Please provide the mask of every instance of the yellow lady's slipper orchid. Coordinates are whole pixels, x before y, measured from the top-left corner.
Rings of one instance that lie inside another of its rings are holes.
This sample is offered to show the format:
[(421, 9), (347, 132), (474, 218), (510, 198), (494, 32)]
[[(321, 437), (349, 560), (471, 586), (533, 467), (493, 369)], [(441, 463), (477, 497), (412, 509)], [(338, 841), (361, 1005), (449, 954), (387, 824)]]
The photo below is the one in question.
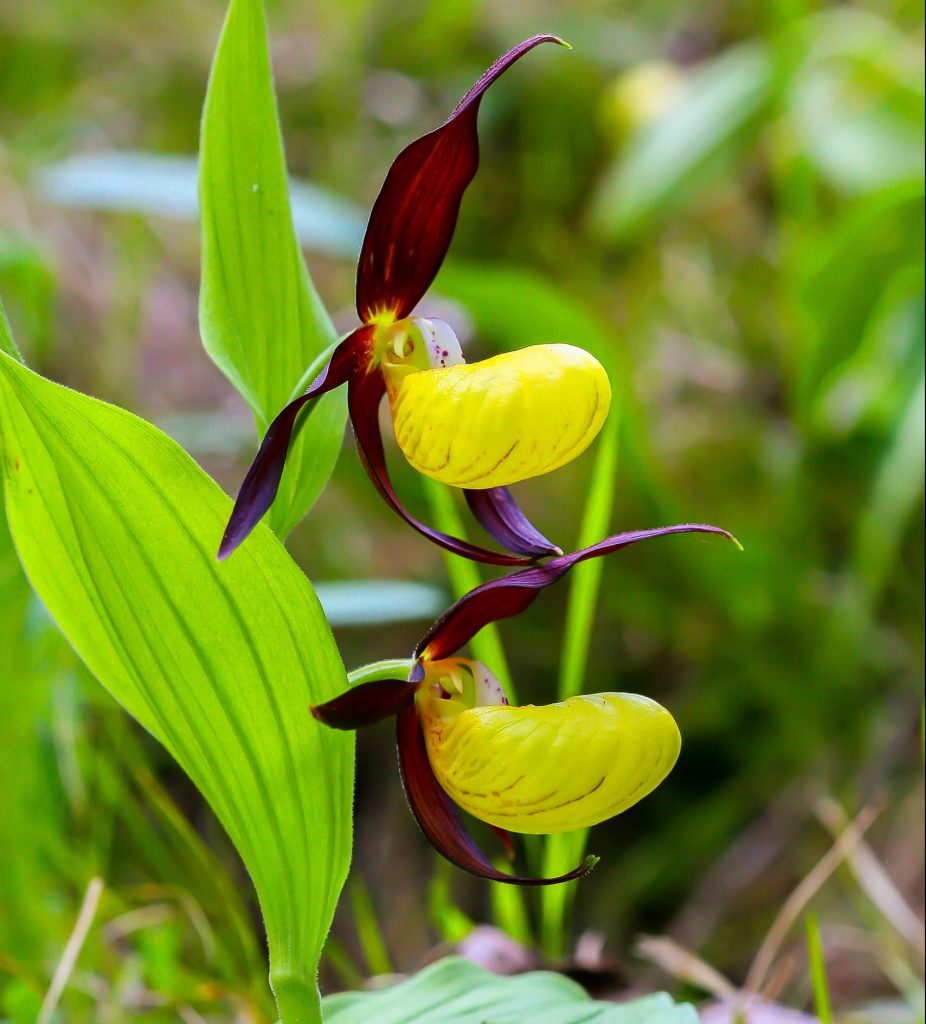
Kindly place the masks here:
[(552, 878), (524, 877), (502, 873), (471, 839), (456, 808), (461, 808), (499, 832), (513, 856), (508, 833), (553, 833), (583, 829), (619, 814), (650, 793), (670, 772), (680, 754), (680, 733), (670, 713), (647, 697), (622, 693), (575, 696), (548, 706), (510, 706), (501, 685), (485, 664), (455, 656), (485, 625), (517, 614), (579, 562), (608, 554), (644, 540), (679, 533), (698, 533), (733, 538), (723, 530), (705, 525), (685, 525), (622, 533), (539, 566), (484, 583), (461, 598), (439, 618), (415, 648), (415, 659), (407, 679), (391, 678), (376, 665), (366, 681), (312, 710), (316, 719), (333, 728), (353, 730), (395, 715), (400, 768), (409, 804), (424, 834), (441, 853), (459, 867), (482, 877), (520, 885), (544, 885), (581, 877), (593, 867), (597, 858), (588, 858), (564, 875)]
[[(586, 450), (608, 414), (610, 386), (602, 366), (588, 353), (567, 345), (542, 345), (467, 365), (449, 326), (413, 314), (439, 269), (452, 239), (462, 198), (478, 167), (477, 117), (484, 91), (518, 60), (541, 43), (562, 43), (556, 36), (537, 35), (514, 47), (488, 69), (442, 125), (408, 145), (393, 162), (371, 213), (358, 264), (356, 302), (360, 324), (335, 347), (329, 361), (303, 394), (291, 401), (271, 423), (241, 487), (219, 548), (219, 558), (225, 558), (241, 543), (275, 500), (290, 445), (304, 420), (303, 408), (319, 396), (346, 383), (350, 416), (362, 462), (378, 492), (407, 523), (440, 546), (474, 560), (497, 565), (527, 565), (562, 552), (532, 526), (506, 486), (556, 469)], [(402, 505), (391, 485), (377, 415), (385, 393), (389, 395), (398, 444), (413, 467), (436, 480), (462, 488), (473, 515), (505, 552), (494, 551), (421, 524)]]

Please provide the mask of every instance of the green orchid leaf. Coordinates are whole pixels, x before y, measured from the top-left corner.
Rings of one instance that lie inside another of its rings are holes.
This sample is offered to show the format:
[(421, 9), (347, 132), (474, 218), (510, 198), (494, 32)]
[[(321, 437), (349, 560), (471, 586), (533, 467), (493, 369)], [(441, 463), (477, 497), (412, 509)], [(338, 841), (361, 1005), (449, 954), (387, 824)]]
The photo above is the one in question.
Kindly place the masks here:
[(33, 585), (61, 629), (94, 674), (143, 726), (162, 742), (199, 787), (229, 833), (255, 883), (265, 921), (271, 957), (271, 976), (284, 1024), (318, 1021), (316, 966), (348, 865), (351, 840), (352, 740), (345, 734), (317, 727), (306, 708), (345, 689), (346, 675), (313, 589), (269, 529), (261, 526), (240, 556), (223, 564), (214, 559), (214, 543), (229, 513), (230, 501), (177, 445), (151, 425), (126, 412), (42, 379), (8, 356), (0, 354), (0, 430), (8, 522), (20, 559)]
[[(253, 409), (260, 434), (298, 389), (308, 367), (335, 341), (335, 332), (310, 279), (295, 234), (288, 194), (285, 161), (273, 88), (262, 0), (232, 0), (214, 61), (202, 119), (199, 193), (203, 243), (200, 327), (205, 349)], [(337, 461), (346, 420), (346, 396), (339, 391), (314, 403), (287, 463), (279, 494), (269, 517), (270, 526), (284, 537), (309, 509), (323, 489)]]
[(593, 1001), (579, 985), (561, 975), (548, 972), (534, 972), (512, 977), (500, 977), (462, 958), (452, 957), (435, 963), (409, 979), (389, 988), (363, 993), (345, 993), (329, 996), (322, 1002), (326, 1024), (432, 1024), (471, 1024), (475, 1021), (490, 1021), (494, 1024), (518, 1024), (527, 1020), (538, 1024), (697, 1024), (697, 1013), (690, 1004), (677, 1005), (664, 993), (621, 1004)]

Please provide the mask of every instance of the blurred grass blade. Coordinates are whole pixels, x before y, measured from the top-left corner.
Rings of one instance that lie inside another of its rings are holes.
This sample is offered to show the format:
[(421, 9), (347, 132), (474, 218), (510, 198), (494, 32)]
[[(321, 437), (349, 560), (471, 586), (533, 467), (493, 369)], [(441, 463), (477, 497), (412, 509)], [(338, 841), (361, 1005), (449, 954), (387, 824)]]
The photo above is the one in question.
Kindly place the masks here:
[[(847, 858), (848, 866), (863, 891), (888, 924), (923, 957), (926, 952), (926, 939), (921, 921), (870, 846), (861, 840)], [(815, 811), (818, 818), (835, 838), (848, 825), (849, 819), (842, 807), (833, 799), (825, 797), (816, 802)], [(920, 736), (922, 744), (922, 708), (921, 704)]]
[(820, 434), (841, 437), (862, 426), (881, 432), (889, 430), (894, 424), (898, 409), (903, 408), (922, 370), (924, 325), (924, 266), (911, 263), (905, 266), (888, 281), (874, 305), (854, 351), (827, 376), (819, 389), (811, 412), (813, 425)]
[(436, 862), (434, 873), (428, 888), (428, 910), (431, 923), (444, 943), (457, 943), (464, 939), (477, 925), (454, 901), (452, 891), (453, 877), (457, 873), (454, 865), (440, 857)]
[(364, 974), (341, 943), (329, 936), (325, 946), (323, 958), (323, 964), (335, 973), (341, 983), (348, 988), (361, 988), (365, 980)]
[(93, 924), (104, 888), (102, 879), (94, 876), (88, 885), (74, 927), (54, 972), (51, 984), (46, 994), (35, 1024), (51, 1024), (59, 1001), (74, 968), (82, 947)]
[(847, 194), (857, 193), (882, 187), (893, 181), (923, 177), (923, 77), (921, 48), (912, 45), (890, 20), (873, 11), (849, 7), (824, 8), (804, 21), (810, 50), (797, 74), (790, 100), (791, 118), (789, 126), (797, 133), (797, 147), (821, 175)]
[[(213, 64), (202, 120), (199, 189), (203, 246), (199, 325), (206, 350), (251, 406), (261, 435), (299, 385), (307, 368), (335, 341), (335, 332), (310, 279), (294, 233), (288, 195), (285, 162), (272, 81), (262, 0), (232, 0)], [(283, 537), (307, 512), (324, 487), (337, 459), (346, 420), (346, 396), (340, 391), (315, 401), (287, 462), (278, 496), (267, 521)]]
[(63, 828), (48, 779), (48, 768), (36, 722), (48, 715), (49, 674), (39, 670), (36, 646), (30, 642), (27, 621), (32, 594), (16, 556), (4, 516), (0, 515), (0, 750), (2, 765), (0, 780), (0, 948), (38, 972), (44, 960), (43, 926), (48, 927), (42, 911), (48, 873), (47, 851), (64, 844)]
[(203, 834), (184, 816), (171, 795), (161, 784), (149, 764), (144, 747), (128, 730), (114, 728), (115, 723), (125, 721), (121, 714), (118, 719), (107, 718), (108, 732), (118, 734), (96, 743), (106, 764), (115, 766), (117, 770), (108, 772), (112, 787), (111, 799), (126, 846), (131, 842), (134, 863), (146, 866), (153, 877), (175, 892), (178, 900), (186, 906), (195, 905), (218, 937), (222, 956), (210, 958), (210, 967), (242, 990), (247, 990), (257, 978), (262, 985), (265, 971), (264, 956), (251, 922), (246, 893), (237, 886), (213, 848), (206, 841)]
[(771, 98), (773, 85), (772, 65), (766, 47), (755, 42), (730, 49), (693, 72), (686, 91), (664, 116), (634, 137), (602, 183), (590, 211), (589, 229), (615, 241), (633, 235), (653, 220), (672, 212), (694, 190), (721, 175), (731, 159), (752, 139), (763, 109)]
[(805, 917), (808, 955), (814, 999), (814, 1009), (821, 1024), (832, 1024), (832, 1009), (823, 948), (818, 917), (815, 913), (809, 912)]
[(318, 1021), (317, 963), (349, 861), (351, 837), (352, 744), (347, 734), (317, 728), (304, 709), (345, 689), (346, 679), (326, 621), (310, 585), (269, 531), (261, 527), (240, 557), (221, 565), (214, 560), (214, 543), (231, 503), (183, 451), (151, 425), (119, 409), (78, 394), (35, 375), (8, 356), (0, 355), (0, 411), (7, 514), (17, 551), (37, 592), (83, 660), (124, 707), (164, 744), (199, 787), (231, 836), (256, 886), (266, 926), (274, 987), (284, 1024)]
[(22, 362), (22, 358), (14, 339), (6, 315), (2, 300), (0, 300), (0, 351)]
[(704, 960), (687, 948), (665, 936), (642, 935), (633, 946), (635, 955), (655, 965), (663, 972), (676, 979), (725, 1001), (735, 1000), (738, 994), (736, 989), (729, 980)]
[[(42, 246), (26, 237), (0, 230), (0, 290), (9, 298), (12, 308), (20, 315), (20, 325), (28, 338), (34, 353), (44, 356), (48, 349), (53, 316), (53, 304), (55, 292), (55, 276), (51, 259)], [(7, 341), (15, 346), (7, 331)]]
[(656, 994), (622, 1004), (593, 1001), (577, 983), (553, 972), (531, 972), (512, 977), (498, 976), (462, 958), (450, 957), (432, 964), (414, 976), (396, 985), (378, 991), (342, 993), (324, 999), (325, 1024), (422, 1024), (426, 1022), (453, 1022), (490, 1021), (494, 1024), (522, 1024), (526, 1021), (541, 1021), (562, 1024), (697, 1024), (698, 1016), (692, 1005), (675, 1003), (666, 994)]
[(316, 583), (316, 593), (332, 627), (355, 626), (359, 627), (436, 619), (449, 603), (441, 589), (427, 584), (398, 580), (360, 580)]
[(924, 414), (926, 410), (926, 376), (921, 372), (917, 385), (898, 419), (895, 432), (886, 449), (875, 478), (871, 493), (858, 522), (854, 556), (856, 572), (863, 582), (871, 601), (876, 601), (883, 593), (898, 554), (903, 535), (911, 515), (922, 498), (924, 486)]
[(771, 925), (767, 930), (748, 970), (743, 988), (748, 991), (763, 991), (776, 959), (780, 953), (788, 933), (803, 912), (812, 898), (854, 849), (878, 815), (879, 807), (872, 803), (865, 806), (840, 834), (827, 852), (800, 881), (781, 905)]
[[(808, 251), (799, 268), (799, 294), (801, 312), (810, 329), (806, 348), (797, 355), (796, 397), (802, 417), (810, 417), (823, 389), (849, 360), (855, 359), (863, 338), (895, 282), (922, 275), (924, 240), (924, 184), (922, 180), (889, 188), (851, 206), (831, 230)], [(891, 353), (894, 362), (904, 360), (900, 338)], [(921, 332), (913, 351), (922, 358)], [(892, 368), (889, 364), (879, 368), (881, 375)]]
[(853, 680), (861, 664), (864, 650), (855, 639), (868, 635), (881, 598), (899, 557), (905, 532), (924, 491), (924, 416), (926, 412), (926, 377), (921, 373), (917, 386), (897, 424), (895, 432), (886, 447), (868, 497), (858, 517), (852, 551), (838, 595), (818, 649), (821, 679), (834, 678), (845, 684), (846, 679)]
[(368, 888), (360, 875), (356, 874), (352, 877), (349, 887), (351, 907), (357, 934), (370, 976), (390, 974), (393, 970), (385, 940), (379, 925)]
[[(196, 158), (130, 151), (111, 151), (71, 157), (42, 171), (39, 177), (40, 188), (49, 199), (59, 205), (96, 210), (131, 213), (194, 221), (200, 216), (197, 191), (198, 167)], [(312, 251), (352, 260), (360, 250), (365, 219), (354, 205), (309, 182), (289, 181), (289, 195), (295, 235), (301, 244)]]

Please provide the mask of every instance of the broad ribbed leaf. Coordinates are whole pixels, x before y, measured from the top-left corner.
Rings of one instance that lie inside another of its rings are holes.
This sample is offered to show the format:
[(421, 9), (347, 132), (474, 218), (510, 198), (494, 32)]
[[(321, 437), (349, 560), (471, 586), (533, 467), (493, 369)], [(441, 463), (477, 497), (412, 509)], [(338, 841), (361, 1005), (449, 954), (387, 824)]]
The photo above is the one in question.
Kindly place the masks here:
[[(334, 329), (311, 283), (294, 231), (288, 195), (285, 162), (275, 102), (262, 0), (232, 0), (213, 66), (203, 114), (200, 161), (200, 205), (203, 241), (200, 328), (205, 348), (253, 409), (260, 435), (297, 390), (309, 365), (335, 340)], [(337, 392), (314, 403), (290, 457), (268, 522), (282, 537), (302, 518), (323, 489), (337, 459), (346, 420), (346, 397)]]
[(579, 985), (561, 975), (547, 972), (532, 972), (513, 977), (499, 977), (464, 959), (453, 957), (437, 962), (406, 981), (386, 989), (361, 993), (346, 993), (329, 996), (323, 1002), (325, 1024), (466, 1024), (489, 1022), (496, 1024), (600, 1024), (697, 1024), (697, 1013), (690, 1004), (677, 1005), (666, 994), (658, 994), (621, 1004), (593, 1001)]
[(136, 416), (47, 381), (5, 355), (0, 355), (0, 429), (8, 520), (18, 552), (32, 584), (69, 640), (96, 676), (127, 709), (166, 746), (203, 792), (233, 839), (255, 883), (267, 927), (274, 984), (285, 1023), (317, 1020), (316, 964), (348, 866), (351, 838), (352, 744), (348, 736), (318, 727), (306, 709), (339, 693), (348, 685), (331, 633), (312, 588), (270, 531), (261, 526), (246, 549), (225, 565), (214, 560), (214, 548), (230, 510), (230, 501), (175, 443)]

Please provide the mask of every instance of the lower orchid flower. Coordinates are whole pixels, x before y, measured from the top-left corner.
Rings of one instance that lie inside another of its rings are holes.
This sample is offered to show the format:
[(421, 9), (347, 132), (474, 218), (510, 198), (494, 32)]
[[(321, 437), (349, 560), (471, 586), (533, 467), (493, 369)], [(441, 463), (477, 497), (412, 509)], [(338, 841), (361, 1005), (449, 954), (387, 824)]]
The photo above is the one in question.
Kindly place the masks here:
[[(247, 536), (275, 500), (290, 445), (304, 418), (300, 416), (308, 402), (347, 383), (349, 412), (361, 458), (375, 487), (394, 511), (417, 530), (442, 547), (480, 562), (521, 566), (561, 552), (532, 526), (511, 496), (508, 485), (555, 470), (586, 450), (608, 415), (611, 391), (606, 372), (595, 358), (580, 348), (563, 344), (538, 345), (467, 365), (456, 337), (448, 324), (411, 314), (434, 279), (450, 244), (463, 194), (476, 173), (479, 156), (477, 117), (482, 97), (490, 85), (519, 58), (543, 42), (563, 43), (552, 35), (527, 39), (496, 61), (465, 96), (444, 124), (410, 144), (394, 161), (372, 210), (358, 264), (356, 303), (361, 324), (335, 347), (330, 359), (305, 392), (287, 405), (270, 425), (239, 493), (218, 552), (225, 559)], [(425, 526), (404, 510), (388, 476), (377, 411), (387, 395), (399, 448), (418, 472), (464, 490), (473, 514), (491, 536), (510, 553), (495, 552)]]
[(484, 584), (465, 595), (435, 623), (418, 645), (408, 679), (374, 678), (311, 710), (317, 719), (330, 727), (354, 730), (396, 715), (400, 771), (411, 809), (426, 837), (442, 855), (459, 867), (481, 877), (521, 885), (545, 885), (582, 877), (598, 862), (590, 856), (568, 873), (551, 879), (514, 876), (498, 870), (469, 835), (458, 812), (459, 807), (490, 826), (513, 853), (509, 832), (531, 834), (570, 831), (594, 825), (626, 810), (656, 788), (674, 766), (680, 750), (680, 733), (670, 713), (649, 698), (622, 692), (575, 696), (548, 706), (509, 706), (503, 688), (487, 666), (458, 656), (458, 651), (487, 624), (521, 613), (544, 590), (581, 561), (605, 555), (643, 540), (677, 533), (702, 533), (735, 539), (718, 527), (688, 524), (616, 535), (592, 546)]

